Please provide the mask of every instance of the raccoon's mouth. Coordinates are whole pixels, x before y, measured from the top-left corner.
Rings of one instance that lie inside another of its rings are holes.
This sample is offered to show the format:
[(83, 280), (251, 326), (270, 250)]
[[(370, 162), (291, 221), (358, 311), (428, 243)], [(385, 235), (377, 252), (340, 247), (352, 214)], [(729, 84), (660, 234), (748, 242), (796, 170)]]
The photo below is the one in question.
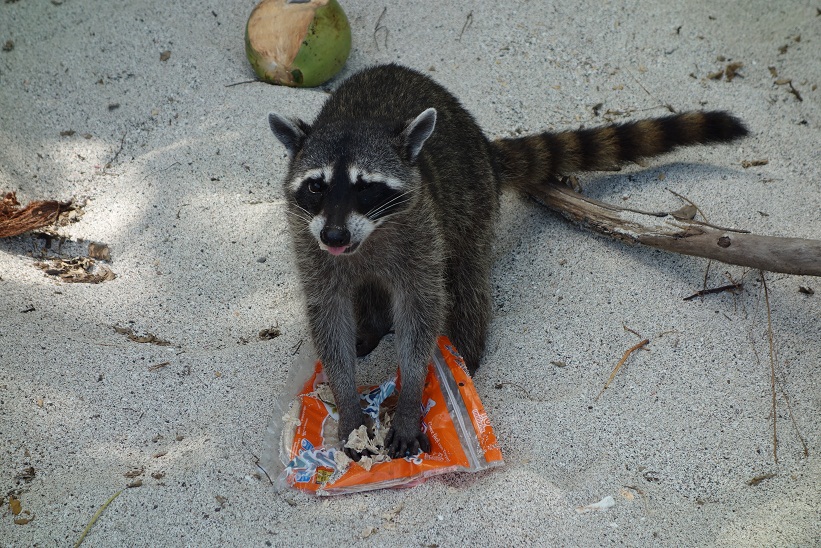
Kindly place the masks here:
[(339, 255), (352, 253), (359, 247), (359, 242), (354, 243), (345, 246), (333, 247), (325, 245), (322, 246), (327, 252), (334, 256), (339, 256)]

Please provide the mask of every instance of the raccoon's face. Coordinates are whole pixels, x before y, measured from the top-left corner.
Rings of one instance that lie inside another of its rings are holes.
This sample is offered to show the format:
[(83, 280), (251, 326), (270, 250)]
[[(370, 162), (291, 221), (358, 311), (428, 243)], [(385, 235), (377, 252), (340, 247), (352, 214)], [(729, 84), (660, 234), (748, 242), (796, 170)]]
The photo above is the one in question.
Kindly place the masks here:
[(436, 111), (429, 108), (407, 125), (392, 128), (382, 123), (362, 121), (330, 124), (314, 130), (299, 120), (290, 120), (271, 113), (269, 120), (273, 132), (288, 150), (291, 160), (285, 191), (292, 213), (297, 215), (317, 241), (320, 248), (335, 256), (356, 252), (360, 245), (391, 216), (405, 210), (414, 199), (414, 190), (421, 181), (415, 163), (424, 142), (431, 134), (435, 125)]

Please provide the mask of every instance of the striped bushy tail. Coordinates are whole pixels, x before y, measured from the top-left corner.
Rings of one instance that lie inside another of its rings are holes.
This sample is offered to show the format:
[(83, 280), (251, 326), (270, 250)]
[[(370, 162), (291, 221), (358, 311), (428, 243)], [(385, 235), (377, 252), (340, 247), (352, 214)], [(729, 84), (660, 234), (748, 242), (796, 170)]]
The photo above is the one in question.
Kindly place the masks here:
[(552, 177), (580, 171), (608, 170), (629, 162), (665, 153), (682, 146), (731, 141), (747, 135), (748, 131), (740, 120), (725, 112), (713, 111), (709, 112), (689, 112), (662, 117), (593, 128), (559, 132), (547, 132), (523, 137), (498, 139), (492, 143), (492, 150), (503, 188), (526, 190), (528, 186), (541, 184)]

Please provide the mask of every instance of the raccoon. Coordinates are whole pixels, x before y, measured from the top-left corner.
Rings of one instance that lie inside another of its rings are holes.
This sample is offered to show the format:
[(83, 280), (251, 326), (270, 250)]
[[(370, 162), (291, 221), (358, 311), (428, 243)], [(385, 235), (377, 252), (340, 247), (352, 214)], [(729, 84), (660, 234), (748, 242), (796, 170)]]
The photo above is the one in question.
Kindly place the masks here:
[(500, 192), (506, 188), (525, 192), (557, 176), (585, 170), (601, 170), (670, 151), (679, 146), (731, 141), (748, 134), (743, 123), (726, 112), (691, 112), (601, 127), (489, 140), (465, 108), (446, 89), (418, 71), (392, 64), (365, 69), (343, 82), (328, 98), (313, 123), (270, 113), (269, 126), (291, 158), (283, 186), (295, 259), (301, 280), (312, 339), (326, 370), (339, 413), (339, 433), (341, 441), (366, 421), (359, 404), (354, 373), (356, 357), (368, 354), (390, 330), (394, 330), (402, 385), (386, 447), (390, 456), (401, 457), (429, 451), (429, 442), (421, 427), (421, 393), (437, 335), (446, 334), (461, 353), (471, 375), (476, 372), (483, 354), (491, 311), (490, 273), (494, 226), (498, 216)]

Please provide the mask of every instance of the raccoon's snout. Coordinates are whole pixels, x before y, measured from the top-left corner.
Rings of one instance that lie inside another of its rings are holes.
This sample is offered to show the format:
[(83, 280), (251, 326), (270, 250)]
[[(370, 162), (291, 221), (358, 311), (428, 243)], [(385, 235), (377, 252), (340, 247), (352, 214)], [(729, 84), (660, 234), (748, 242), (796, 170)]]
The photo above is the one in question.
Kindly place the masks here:
[(324, 226), (320, 232), (320, 238), (323, 243), (330, 248), (342, 248), (348, 245), (351, 239), (351, 233), (346, 227)]
[(341, 219), (329, 219), (324, 215), (316, 215), (309, 225), (310, 230), (322, 250), (334, 256), (354, 253), (376, 226), (364, 216), (351, 212), (341, 223)]

